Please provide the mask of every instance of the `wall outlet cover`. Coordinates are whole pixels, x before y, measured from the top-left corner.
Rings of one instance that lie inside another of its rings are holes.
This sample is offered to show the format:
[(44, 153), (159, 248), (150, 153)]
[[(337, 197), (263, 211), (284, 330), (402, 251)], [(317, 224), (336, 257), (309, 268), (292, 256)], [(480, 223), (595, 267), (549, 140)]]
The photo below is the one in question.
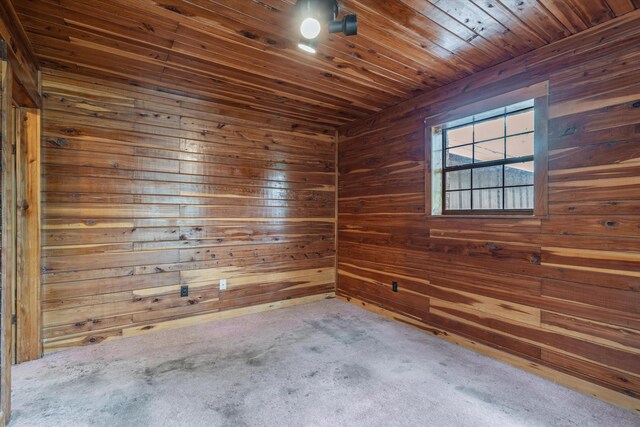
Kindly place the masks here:
[(226, 290), (227, 288), (227, 280), (225, 279), (220, 279), (219, 289), (222, 290)]

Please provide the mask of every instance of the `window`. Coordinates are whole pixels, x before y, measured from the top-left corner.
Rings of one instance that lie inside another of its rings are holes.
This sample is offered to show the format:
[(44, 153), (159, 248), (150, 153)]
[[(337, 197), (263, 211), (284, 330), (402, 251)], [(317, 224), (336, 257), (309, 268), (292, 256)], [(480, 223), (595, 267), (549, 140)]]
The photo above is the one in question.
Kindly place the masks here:
[(443, 128), (443, 206), (444, 212), (457, 211), (498, 210), (532, 210), (534, 201), (534, 119), (533, 100), (464, 119), (461, 124)]
[(533, 98), (528, 90), (528, 99), (516, 96), (507, 96), (499, 108), (491, 108), (500, 105), (501, 96), (478, 105), (485, 105), (485, 111), (469, 115), (468, 111), (479, 110), (478, 106), (470, 106), (459, 111), (441, 115), (442, 118), (451, 117), (446, 123), (431, 127), (431, 162), (432, 215), (467, 215), (500, 214), (529, 215), (546, 213), (546, 150), (542, 153), (541, 146), (546, 144), (546, 125), (540, 129), (535, 128), (546, 122), (546, 96)]

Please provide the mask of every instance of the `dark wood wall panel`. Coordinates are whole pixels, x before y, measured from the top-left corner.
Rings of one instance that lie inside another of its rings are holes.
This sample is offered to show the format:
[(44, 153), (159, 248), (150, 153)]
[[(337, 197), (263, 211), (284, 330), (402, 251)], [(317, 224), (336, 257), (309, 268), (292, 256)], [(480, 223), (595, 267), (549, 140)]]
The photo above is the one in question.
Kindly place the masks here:
[[(251, 307), (255, 309), (322, 298), (334, 292), (335, 270), (335, 129), (295, 129), (275, 115), (253, 113), (229, 115), (225, 107), (212, 102), (50, 70), (44, 73), (43, 90), (44, 104), (42, 150), (43, 192), (43, 335), (45, 352), (214, 318), (234, 309)], [(189, 297), (180, 297), (180, 285), (189, 285)], [(228, 290), (219, 290), (219, 279), (228, 279)]]
[[(495, 351), (492, 355), (630, 408), (640, 411), (640, 205), (640, 14), (635, 11), (624, 17), (543, 48), (344, 127), (339, 138), (338, 295), (475, 348), (496, 348), (517, 358)], [(525, 218), (459, 218), (433, 217), (424, 211), (427, 205), (424, 118), (544, 80), (549, 82), (549, 216)], [(391, 292), (392, 281), (399, 281), (399, 293)]]

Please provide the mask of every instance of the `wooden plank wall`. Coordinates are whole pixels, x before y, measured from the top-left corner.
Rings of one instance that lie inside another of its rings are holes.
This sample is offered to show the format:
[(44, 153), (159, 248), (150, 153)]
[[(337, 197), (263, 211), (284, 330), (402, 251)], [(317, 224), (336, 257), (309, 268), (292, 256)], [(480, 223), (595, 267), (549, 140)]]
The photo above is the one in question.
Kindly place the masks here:
[(21, 104), (36, 104), (31, 106), (36, 107), (40, 107), (39, 80), (38, 75), (39, 65), (27, 35), (16, 12), (13, 4), (13, 0), (0, 1), (0, 37), (5, 43), (6, 49), (3, 53), (5, 60), (9, 61), (12, 70), (19, 79), (15, 79), (12, 83), (15, 87), (12, 88), (13, 94), (13, 98)]
[[(335, 129), (295, 125), (277, 116), (255, 113), (248, 109), (231, 111), (212, 100), (208, 101), (50, 70), (43, 73), (44, 102), (42, 152), (43, 192), (43, 337), (46, 352), (240, 313), (334, 296), (335, 268)], [(180, 285), (189, 285), (189, 297), (180, 298)], [(219, 291), (219, 279), (228, 279), (228, 290)]]
[(1, 212), (0, 230), (1, 234), (0, 249), (0, 382), (0, 425), (4, 426), (9, 417), (10, 412), (11, 382), (11, 353), (12, 331), (11, 324), (12, 290), (15, 285), (16, 275), (16, 243), (15, 239), (16, 225), (16, 197), (15, 174), (15, 140), (10, 136), (14, 133), (12, 116), (13, 112), (11, 94), (13, 75), (7, 61), (0, 61), (0, 174), (1, 178), (0, 197)]
[[(339, 135), (338, 296), (443, 336), (629, 408), (640, 410), (640, 207), (640, 13), (634, 11), (624, 17), (520, 57), (342, 128)], [(549, 215), (542, 218), (437, 218), (425, 213), (425, 117), (508, 91), (549, 80)], [(399, 293), (392, 293), (391, 283), (399, 281)]]
[(40, 153), (41, 137), (40, 133), (41, 113), (38, 109), (19, 108), (16, 115), (16, 141), (18, 145), (16, 151), (16, 192), (18, 199), (16, 217), (16, 253), (17, 257), (15, 303), (16, 323), (14, 327), (15, 341), (14, 345), (15, 363), (19, 363), (40, 358), (42, 354), (41, 289), (41, 160)]
[[(18, 249), (15, 238), (20, 226), (27, 224), (18, 222), (28, 216), (30, 225), (37, 224), (40, 209), (37, 204), (39, 189), (39, 185), (30, 183), (29, 188), (35, 190), (29, 194), (21, 194), (16, 186), (16, 157), (17, 151), (14, 129), (14, 104), (36, 108), (40, 106), (38, 62), (24, 30), (17, 16), (11, 0), (0, 1), (0, 50), (1, 54), (0, 89), (0, 148), (1, 152), (0, 183), (1, 214), (0, 229), (1, 234), (0, 255), (0, 425), (5, 425), (10, 416), (12, 343), (12, 335), (11, 318), (13, 310), (13, 290), (19, 280), (28, 278), (32, 279), (31, 285), (36, 288), (40, 287), (38, 267), (27, 270), (22, 267), (38, 265), (23, 257), (17, 257)], [(39, 254), (37, 231), (29, 234), (25, 243), (29, 245), (29, 254)], [(35, 202), (18, 217), (16, 210), (17, 200)], [(33, 130), (30, 120), (28, 130)], [(29, 274), (35, 272), (36, 278)], [(35, 196), (36, 201), (28, 197)], [(34, 258), (39, 261), (39, 255)]]

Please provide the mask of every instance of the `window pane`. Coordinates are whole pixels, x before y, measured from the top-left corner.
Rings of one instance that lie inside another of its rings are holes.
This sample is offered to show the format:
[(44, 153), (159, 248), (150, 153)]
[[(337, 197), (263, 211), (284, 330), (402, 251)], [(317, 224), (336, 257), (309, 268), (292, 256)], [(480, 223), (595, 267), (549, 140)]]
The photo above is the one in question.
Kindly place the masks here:
[(502, 165), (473, 169), (473, 188), (477, 188), (496, 187), (502, 186)]
[(473, 190), (473, 209), (485, 210), (489, 209), (494, 210), (502, 209), (502, 188), (494, 189)]
[[(522, 185), (534, 185), (534, 162), (525, 162), (523, 163), (516, 163), (508, 165), (505, 165), (505, 186)], [(474, 185), (475, 188), (475, 182)]]
[(512, 135), (527, 132), (532, 132), (534, 129), (534, 110), (530, 110), (523, 113), (515, 114), (508, 116), (506, 120), (507, 131), (507, 135)]
[(466, 126), (450, 130), (446, 130), (446, 135), (447, 147), (452, 147), (460, 145), (469, 144), (473, 142), (473, 126), (471, 125)]
[(492, 139), (499, 138), (504, 136), (504, 117), (499, 117), (499, 118), (482, 122), (475, 124), (475, 132), (474, 141), (480, 141)]
[(478, 211), (485, 214), (489, 211), (511, 210), (515, 211), (532, 210), (535, 201), (534, 182), (534, 130), (535, 124), (534, 99), (525, 101), (464, 117), (435, 128), (436, 130), (432, 152), (435, 157), (433, 163), (435, 167), (432, 181), (434, 214), (450, 211)]
[(461, 165), (468, 164), (472, 163), (473, 152), (472, 145), (465, 146), (453, 148), (447, 150), (446, 166), (456, 166)]
[(474, 155), (475, 157), (474, 162), (478, 163), (479, 162), (487, 161), (500, 160), (504, 159), (504, 139), (498, 139), (489, 141), (476, 144), (474, 150)]
[(505, 209), (533, 209), (534, 205), (534, 186), (528, 186), (526, 187), (513, 187), (504, 189), (505, 193)]
[(462, 170), (458, 171), (446, 172), (446, 190), (471, 189), (471, 170)]
[(533, 132), (528, 134), (518, 135), (519, 136), (508, 137), (506, 142), (507, 148), (507, 153), (506, 157), (509, 158), (525, 156), (529, 156), (534, 154), (534, 136)]
[(445, 210), (471, 210), (471, 191), (467, 190), (465, 191), (455, 191), (446, 193), (445, 203), (446, 205)]

